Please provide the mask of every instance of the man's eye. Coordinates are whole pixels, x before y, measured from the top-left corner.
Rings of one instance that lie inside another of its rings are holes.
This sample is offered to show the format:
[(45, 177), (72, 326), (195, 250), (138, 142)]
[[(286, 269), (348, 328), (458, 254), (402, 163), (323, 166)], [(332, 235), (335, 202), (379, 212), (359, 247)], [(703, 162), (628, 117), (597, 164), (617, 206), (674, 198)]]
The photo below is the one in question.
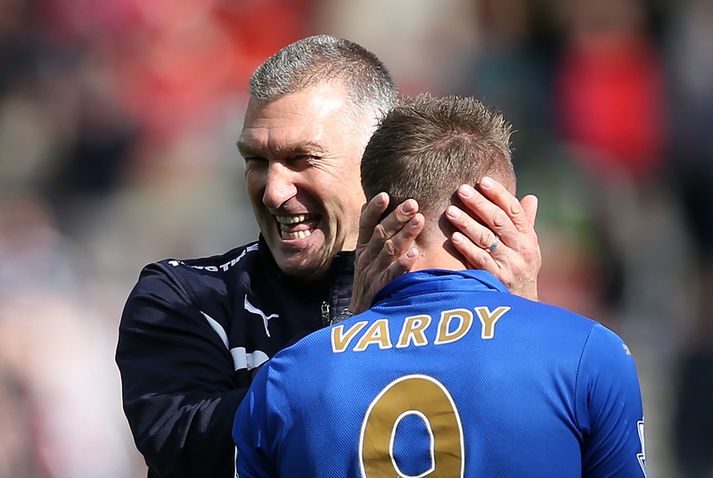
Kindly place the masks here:
[(321, 157), (313, 154), (303, 153), (305, 154), (296, 154), (289, 157), (288, 163), (292, 169), (301, 170), (309, 168), (319, 164)]

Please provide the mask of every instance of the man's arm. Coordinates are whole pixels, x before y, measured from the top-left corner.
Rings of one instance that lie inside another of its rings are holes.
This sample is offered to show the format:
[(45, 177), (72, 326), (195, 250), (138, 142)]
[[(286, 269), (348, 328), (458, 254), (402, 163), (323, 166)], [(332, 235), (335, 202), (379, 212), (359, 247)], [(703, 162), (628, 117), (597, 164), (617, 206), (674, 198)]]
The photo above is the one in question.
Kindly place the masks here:
[(236, 410), (246, 391), (238, 387), (230, 354), (218, 336), (195, 307), (179, 284), (157, 266), (149, 266), (143, 272), (125, 307), (120, 326), (116, 360), (121, 372), (124, 408), (138, 449), (143, 454), (151, 472), (149, 476), (182, 477), (209, 476), (219, 478), (231, 478), (234, 474), (234, 448), (231, 438), (231, 424)]
[(590, 478), (620, 477), (645, 477), (644, 422), (642, 399), (635, 365), (629, 349), (616, 334), (600, 325), (596, 325), (592, 330), (583, 351), (578, 372), (576, 388), (576, 413), (579, 426), (584, 433), (582, 456), (583, 476)]
[[(479, 184), (480, 191), (465, 185), (460, 187), (457, 193), (466, 210), (451, 206), (447, 212), (447, 218), (462, 232), (455, 232), (451, 239), (455, 247), (472, 267), (487, 270), (500, 279), (513, 293), (532, 300), (538, 300), (537, 278), (542, 262), (538, 240), (534, 227), (537, 209), (537, 197), (530, 195), (519, 201), (496, 181), (486, 178)], [(368, 308), (375, 293), (398, 276), (410, 270), (419, 255), (413, 242), (424, 226), (424, 216), (418, 212), (418, 204), (412, 199), (405, 201), (396, 208), (386, 218), (380, 220), (389, 203), (387, 193), (379, 193), (363, 208), (356, 252), (357, 259), (353, 292), (350, 310), (356, 314)], [(498, 246), (489, 249), (497, 236)]]

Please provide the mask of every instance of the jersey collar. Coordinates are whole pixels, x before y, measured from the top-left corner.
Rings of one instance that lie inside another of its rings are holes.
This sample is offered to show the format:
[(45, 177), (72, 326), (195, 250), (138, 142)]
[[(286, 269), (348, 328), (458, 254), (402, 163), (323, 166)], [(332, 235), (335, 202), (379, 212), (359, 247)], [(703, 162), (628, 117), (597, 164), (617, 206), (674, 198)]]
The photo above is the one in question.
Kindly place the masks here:
[(499, 280), (491, 274), (482, 270), (458, 270), (428, 269), (402, 275), (376, 293), (373, 303), (375, 304), (386, 299), (396, 300), (406, 296), (428, 292), (445, 291), (486, 291), (510, 293), (506, 286)]

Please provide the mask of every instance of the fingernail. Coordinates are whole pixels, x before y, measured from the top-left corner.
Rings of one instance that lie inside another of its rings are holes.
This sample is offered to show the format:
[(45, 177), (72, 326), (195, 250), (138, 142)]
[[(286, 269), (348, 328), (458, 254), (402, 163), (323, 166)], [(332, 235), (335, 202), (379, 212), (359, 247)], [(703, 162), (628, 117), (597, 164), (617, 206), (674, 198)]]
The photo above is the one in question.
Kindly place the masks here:
[(467, 198), (471, 197), (474, 193), (474, 190), (472, 186), (466, 184), (459, 186), (459, 194), (463, 197)]
[(454, 206), (453, 207), (452, 205), (447, 208), (446, 212), (447, 216), (451, 218), (456, 219), (460, 216), (460, 210)]
[(486, 176), (484, 176), (479, 182), (479, 183), (483, 188), (488, 189), (492, 187), (493, 185), (493, 181), (490, 177)]
[(418, 250), (414, 247), (412, 247), (406, 254), (407, 257), (410, 258), (415, 258), (418, 254)]
[(413, 201), (409, 200), (407, 200), (402, 206), (402, 211), (407, 214), (409, 214), (415, 211), (415, 206)]
[(380, 193), (377, 197), (377, 205), (380, 206), (384, 206), (386, 203), (386, 194), (384, 193)]
[(457, 232), (455, 232), (454, 234), (453, 232), (452, 238), (451, 238), (454, 243), (461, 243), (463, 238), (461, 234)]

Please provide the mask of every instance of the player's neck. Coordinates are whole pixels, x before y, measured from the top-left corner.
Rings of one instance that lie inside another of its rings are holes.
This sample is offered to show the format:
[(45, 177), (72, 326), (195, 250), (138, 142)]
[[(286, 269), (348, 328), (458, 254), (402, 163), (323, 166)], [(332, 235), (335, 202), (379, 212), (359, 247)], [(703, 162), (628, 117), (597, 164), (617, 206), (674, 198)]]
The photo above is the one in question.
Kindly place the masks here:
[(455, 230), (449, 221), (441, 214), (435, 217), (428, 211), (424, 211), (424, 215), (426, 220), (423, 230), (416, 239), (416, 246), (419, 251), (419, 256), (414, 266), (411, 271), (430, 269), (463, 270), (467, 268), (467, 264), (451, 243), (450, 237)]
[(460, 256), (453, 248), (448, 239), (442, 237), (435, 240), (418, 241), (417, 245), (419, 252), (419, 257), (410, 271), (429, 269), (464, 270), (467, 266)]

